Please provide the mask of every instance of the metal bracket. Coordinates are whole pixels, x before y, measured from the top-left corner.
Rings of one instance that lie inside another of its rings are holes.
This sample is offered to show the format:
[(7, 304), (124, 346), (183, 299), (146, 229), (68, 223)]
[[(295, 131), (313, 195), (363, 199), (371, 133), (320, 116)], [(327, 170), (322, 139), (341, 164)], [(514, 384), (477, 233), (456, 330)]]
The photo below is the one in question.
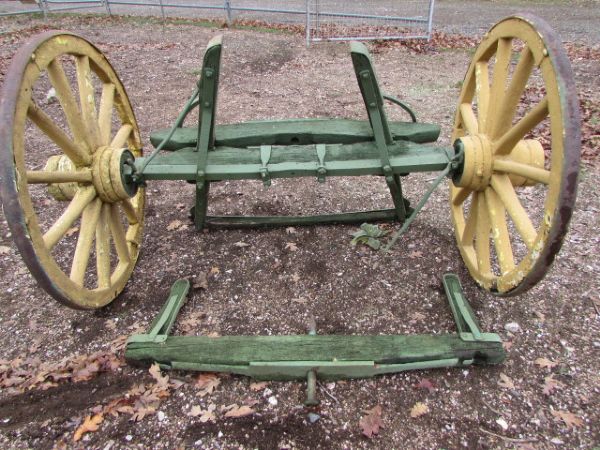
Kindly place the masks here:
[(260, 169), (260, 173), (264, 186), (267, 187), (271, 186), (271, 179), (270, 175), (268, 171), (268, 164), (271, 157), (271, 152), (272, 148), (271, 145), (262, 145), (260, 148), (261, 165)]
[(323, 183), (325, 182), (326, 175), (327, 171), (325, 165), (326, 145), (324, 144), (317, 144), (316, 149), (318, 161), (317, 172), (317, 178), (318, 182)]

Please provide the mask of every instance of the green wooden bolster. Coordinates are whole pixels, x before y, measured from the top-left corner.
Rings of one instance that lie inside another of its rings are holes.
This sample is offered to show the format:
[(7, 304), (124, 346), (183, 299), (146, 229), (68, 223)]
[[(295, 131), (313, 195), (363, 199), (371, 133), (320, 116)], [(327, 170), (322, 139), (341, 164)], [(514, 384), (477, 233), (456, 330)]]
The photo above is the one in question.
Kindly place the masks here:
[(277, 361), (265, 363), (251, 363), (247, 365), (222, 365), (191, 363), (173, 361), (169, 364), (162, 364), (161, 367), (165, 369), (202, 371), (211, 372), (223, 372), (249, 376), (259, 380), (274, 380), (278, 381), (299, 380), (306, 380), (309, 371), (316, 371), (317, 378), (331, 380), (355, 378), (366, 378), (384, 374), (395, 373), (410, 370), (417, 370), (468, 365), (471, 361), (461, 361), (456, 358), (401, 364), (376, 364), (372, 361), (340, 361), (334, 362), (312, 361)]
[[(206, 179), (210, 181), (232, 179), (261, 179), (260, 171), (261, 166), (259, 149), (244, 149), (218, 148), (208, 153), (208, 160), (206, 168)], [(383, 175), (383, 171), (373, 143), (342, 145), (337, 150), (328, 148), (325, 164), (327, 176)], [(390, 161), (394, 174), (403, 174), (417, 172), (432, 172), (444, 170), (448, 163), (446, 150), (442, 148), (406, 143), (392, 145)], [(314, 147), (291, 146), (274, 149), (268, 169), (271, 178), (288, 178), (306, 176), (317, 176), (319, 165)], [(196, 180), (198, 153), (189, 148), (172, 153), (159, 155), (144, 169), (144, 180)], [(143, 158), (138, 158), (135, 163), (140, 167), (143, 163)]]
[(487, 342), (465, 341), (455, 334), (440, 335), (376, 336), (308, 335), (282, 336), (225, 336), (216, 338), (200, 336), (169, 336), (164, 343), (142, 342), (132, 342), (127, 344), (126, 359), (141, 361), (155, 361), (166, 364), (171, 362), (225, 365), (247, 365), (251, 363), (282, 361), (372, 361), (377, 364), (401, 364), (457, 358), (461, 360), (474, 360), (478, 363), (499, 363), (505, 358), (501, 342)]
[[(326, 144), (349, 144), (373, 139), (373, 132), (368, 121), (337, 119), (292, 119), (292, 120), (248, 122), (239, 124), (219, 125), (215, 127), (216, 146), (244, 147), (266, 145), (290, 145), (295, 144), (304, 145), (321, 143)], [(390, 122), (389, 127), (394, 140), (406, 140), (418, 143), (436, 142), (440, 133), (440, 126), (433, 124), (401, 122)], [(163, 149), (172, 151), (187, 147), (195, 147), (199, 131), (194, 127), (177, 129)], [(150, 139), (153, 146), (158, 146), (167, 135), (170, 129), (166, 129), (152, 132)]]

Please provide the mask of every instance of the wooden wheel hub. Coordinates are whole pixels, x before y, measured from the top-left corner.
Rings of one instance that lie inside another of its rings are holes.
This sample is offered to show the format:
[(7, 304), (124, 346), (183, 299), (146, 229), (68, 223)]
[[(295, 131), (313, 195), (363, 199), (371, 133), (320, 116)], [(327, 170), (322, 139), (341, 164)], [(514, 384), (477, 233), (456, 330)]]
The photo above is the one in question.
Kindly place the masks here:
[(128, 149), (114, 149), (109, 146), (105, 146), (98, 149), (94, 154), (92, 168), (92, 176), (93, 184), (101, 200), (107, 203), (113, 203), (133, 197), (137, 191), (136, 185), (131, 182), (126, 175), (126, 169), (127, 165), (133, 163), (134, 156)]
[(464, 153), (462, 170), (454, 181), (455, 185), (462, 187), (468, 188), (474, 191), (482, 191), (489, 185), (493, 171), (493, 160), (492, 145), (488, 137), (482, 134), (462, 137), (458, 141), (458, 146), (462, 146)]

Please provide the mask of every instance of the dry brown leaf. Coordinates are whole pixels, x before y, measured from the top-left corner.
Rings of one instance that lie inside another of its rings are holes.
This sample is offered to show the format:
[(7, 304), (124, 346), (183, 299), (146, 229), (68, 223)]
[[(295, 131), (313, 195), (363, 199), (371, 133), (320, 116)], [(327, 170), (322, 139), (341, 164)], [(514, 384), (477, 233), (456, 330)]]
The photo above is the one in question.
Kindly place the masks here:
[(567, 411), (550, 411), (555, 418), (555, 420), (559, 421), (561, 420), (570, 428), (578, 427), (583, 426), (583, 420), (579, 417), (572, 413)]
[(66, 231), (65, 235), (70, 237), (71, 236), (79, 231), (79, 227), (74, 227), (70, 228)]
[(409, 259), (410, 258), (419, 258), (423, 256), (423, 253), (420, 251), (413, 251), (408, 254)]
[(0, 246), (0, 255), (4, 254), (8, 254), (10, 251), (10, 247), (6, 246)]
[(196, 379), (195, 385), (199, 390), (196, 395), (202, 397), (208, 394), (212, 394), (216, 387), (218, 387), (220, 383), (220, 379), (216, 374), (212, 373), (200, 373)]
[(196, 417), (200, 415), (203, 412), (201, 407), (197, 405), (194, 405), (187, 414), (188, 416), (192, 417)]
[(207, 274), (205, 273), (200, 273), (196, 278), (192, 286), (196, 289), (204, 289), (204, 290), (208, 289), (208, 283)]
[(291, 251), (289, 252), (294, 252), (298, 250), (297, 244), (292, 242), (287, 242), (285, 246), (285, 249)]
[(221, 271), (220, 271), (219, 267), (215, 267), (217, 266), (210, 268), (210, 274), (212, 275), (216, 275), (220, 274)]
[(300, 276), (296, 273), (295, 273), (291, 276), (291, 280), (296, 283), (300, 280)]
[(167, 226), (167, 230), (169, 231), (173, 231), (178, 229), (182, 227), (183, 226), (183, 222), (180, 220), (176, 220), (178, 219), (171, 221)]
[(505, 388), (510, 389), (515, 389), (515, 387), (514, 383), (511, 378), (510, 378), (506, 375), (504, 373), (500, 373), (500, 380), (498, 381), (498, 385)]
[(360, 419), (359, 424), (363, 434), (367, 437), (370, 438), (379, 433), (379, 429), (383, 427), (382, 416), (382, 411), (381, 406), (377, 405), (369, 410), (364, 411), (368, 413)]
[(92, 416), (87, 416), (84, 421), (77, 429), (74, 434), (73, 439), (76, 442), (80, 440), (85, 433), (97, 431), (101, 422), (104, 420), (102, 414), (96, 414)]
[(169, 377), (167, 376), (163, 376), (161, 372), (160, 366), (156, 363), (153, 363), (149, 370), (150, 375), (154, 378), (158, 386), (165, 388), (168, 386)]
[(410, 417), (415, 418), (419, 417), (429, 412), (429, 407), (425, 404), (421, 402), (417, 402), (411, 409), (410, 413)]
[(250, 244), (240, 241), (235, 243), (232, 245), (239, 248), (243, 248), (251, 246), (250, 245)]
[(551, 369), (557, 366), (559, 364), (544, 357), (541, 358), (537, 358), (534, 362), (542, 368), (547, 368)]
[(250, 384), (250, 390), (255, 391), (260, 391), (264, 389), (268, 386), (268, 383), (266, 382), (255, 382)]
[(256, 410), (254, 410), (248, 406), (244, 405), (240, 406), (234, 405), (234, 407), (229, 410), (224, 416), (228, 418), (238, 418), (243, 417), (254, 414)]
[(564, 387), (563, 383), (555, 379), (553, 374), (552, 374), (544, 378), (544, 384), (543, 393), (546, 395), (551, 395), (556, 389)]

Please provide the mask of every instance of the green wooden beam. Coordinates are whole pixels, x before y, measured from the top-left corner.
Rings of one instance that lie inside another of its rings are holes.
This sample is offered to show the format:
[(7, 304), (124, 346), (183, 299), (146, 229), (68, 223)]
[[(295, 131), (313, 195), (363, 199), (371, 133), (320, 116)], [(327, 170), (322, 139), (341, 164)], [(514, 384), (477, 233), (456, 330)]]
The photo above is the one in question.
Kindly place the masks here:
[[(348, 144), (372, 140), (374, 135), (368, 121), (338, 119), (290, 119), (292, 120), (259, 121), (225, 125), (216, 125), (215, 130), (215, 146), (243, 147), (266, 145), (304, 145), (321, 143), (326, 144)], [(390, 122), (389, 125), (393, 140), (406, 140), (418, 143), (426, 143), (435, 142), (439, 137), (440, 129), (438, 125), (422, 123)], [(197, 128), (192, 127), (178, 128), (162, 149), (172, 151), (188, 147), (196, 147), (198, 135)], [(150, 137), (151, 142), (156, 148), (168, 134), (170, 128), (153, 132)]]
[[(328, 145), (325, 163), (327, 176), (384, 175), (375, 142), (364, 142), (350, 145)], [(235, 179), (261, 179), (261, 167), (260, 148), (251, 148), (241, 151), (237, 148), (227, 147), (218, 147), (208, 152), (205, 176), (208, 181)], [(416, 172), (436, 172), (445, 169), (448, 163), (448, 155), (453, 155), (453, 147), (445, 148), (400, 141), (389, 146), (390, 154), (390, 162), (393, 173), (398, 175)], [(305, 176), (318, 176), (319, 163), (315, 145), (301, 146), (273, 147), (268, 167), (270, 178), (289, 178)], [(143, 180), (196, 180), (198, 159), (198, 153), (191, 149), (183, 149), (172, 153), (157, 155), (144, 170)], [(145, 158), (136, 158), (136, 166), (141, 167)]]

